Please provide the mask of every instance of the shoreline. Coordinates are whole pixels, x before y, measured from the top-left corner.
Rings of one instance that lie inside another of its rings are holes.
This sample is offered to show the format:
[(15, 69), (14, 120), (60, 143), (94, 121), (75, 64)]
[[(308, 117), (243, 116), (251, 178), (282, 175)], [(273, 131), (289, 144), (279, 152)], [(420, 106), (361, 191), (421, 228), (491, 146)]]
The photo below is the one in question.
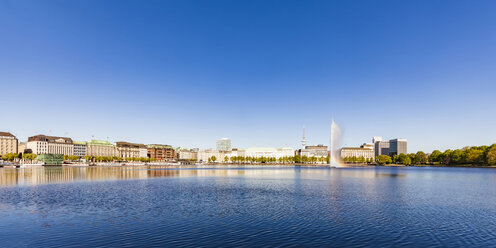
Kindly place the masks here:
[[(199, 168), (207, 166), (230, 167), (234, 166), (253, 167), (316, 167), (314, 168), (323, 167), (329, 167), (328, 164), (272, 164), (263, 163), (241, 164), (210, 163), (204, 164), (137, 164), (93, 165), (75, 165), (59, 164), (50, 164), (39, 166), (25, 166), (21, 168), (56, 167), (61, 167), (59, 168), (68, 167), (76, 168), (93, 167), (143, 167), (158, 168), (162, 167), (179, 168)], [(485, 168), (496, 169), (496, 166), (487, 166), (465, 165), (414, 165), (392, 164), (381, 165), (373, 164), (347, 164), (342, 167), (332, 167), (335, 168), (353, 168), (376, 167), (420, 167), (443, 168)], [(1, 166), (0, 168), (19, 168), (19, 165), (7, 165), (5, 166)]]

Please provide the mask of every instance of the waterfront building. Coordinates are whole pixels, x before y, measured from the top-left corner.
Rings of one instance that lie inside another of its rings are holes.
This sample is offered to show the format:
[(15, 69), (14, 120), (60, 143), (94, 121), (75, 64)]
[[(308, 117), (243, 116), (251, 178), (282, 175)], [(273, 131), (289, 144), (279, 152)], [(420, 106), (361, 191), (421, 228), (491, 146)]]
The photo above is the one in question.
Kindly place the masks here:
[(64, 137), (60, 137), (41, 135), (37, 135), (28, 138), (28, 141), (26, 147), (27, 149), (31, 149), (32, 153), (39, 155), (42, 154), (53, 154), (74, 155), (74, 147), (73, 142), (71, 138)]
[(85, 156), (86, 156), (87, 148), (87, 142), (79, 142), (75, 141), (73, 142), (74, 146), (74, 152), (73, 152), (75, 156), (77, 156), (81, 158)]
[(133, 158), (143, 157), (141, 156), (147, 157), (147, 150), (146, 146), (143, 144), (139, 144), (120, 141), (122, 142), (116, 142), (117, 151), (119, 157), (126, 158), (135, 157)]
[(345, 147), (341, 148), (340, 153), (341, 159), (350, 158), (354, 157), (358, 158), (362, 157), (367, 160), (370, 159), (374, 159), (375, 156), (373, 146), (370, 144), (363, 144), (362, 146), (358, 147)]
[(389, 155), (389, 148), (390, 146), (389, 141), (384, 141), (383, 142), (382, 137), (373, 137), (374, 150), (375, 156), (384, 155)]
[(300, 156), (315, 157), (327, 157), (328, 155), (328, 147), (320, 144), (316, 146), (304, 146), (306, 147), (302, 149), (298, 149), (296, 152), (296, 155)]
[(116, 146), (108, 141), (98, 140), (90, 140), (92, 141), (86, 143), (86, 155), (95, 157), (98, 156), (110, 157), (119, 156), (117, 150)]
[(211, 159), (214, 155), (216, 159), (215, 162), (224, 162), (224, 158), (228, 153), (229, 155), (230, 151), (222, 151), (210, 149), (205, 149), (207, 150), (202, 150), (198, 151), (198, 161), (201, 162), (208, 162), (209, 160), (210, 157)]
[(30, 150), (26, 149), (26, 142), (19, 142), (18, 145), (18, 153), (24, 154), (25, 153), (33, 153)]
[(159, 161), (166, 160), (173, 160), (175, 157), (175, 152), (171, 145), (166, 145), (152, 144), (147, 146), (147, 156), (150, 158), (155, 159)]
[(143, 158), (147, 158), (148, 156), (148, 151), (147, 146), (143, 144), (139, 144), (139, 153), (138, 157)]
[(18, 153), (18, 139), (12, 134), (8, 132), (0, 132), (0, 156), (5, 154), (12, 153)]
[(393, 139), (389, 141), (390, 146), (389, 148), (389, 152), (390, 156), (402, 154), (407, 154), (407, 140), (405, 139)]
[(191, 149), (179, 148), (175, 151), (176, 155), (176, 158), (179, 160), (198, 160), (198, 149)]
[(231, 151), (231, 140), (228, 138), (224, 138), (217, 140), (216, 145), (217, 150), (220, 151)]
[(290, 157), (295, 155), (295, 151), (291, 148), (286, 147), (280, 148), (274, 148), (268, 147), (266, 148), (250, 148), (242, 150), (240, 149), (238, 152), (243, 155), (239, 155), (245, 157), (253, 157), (258, 158), (262, 157), (269, 158), (274, 158), (278, 159), (282, 157)]

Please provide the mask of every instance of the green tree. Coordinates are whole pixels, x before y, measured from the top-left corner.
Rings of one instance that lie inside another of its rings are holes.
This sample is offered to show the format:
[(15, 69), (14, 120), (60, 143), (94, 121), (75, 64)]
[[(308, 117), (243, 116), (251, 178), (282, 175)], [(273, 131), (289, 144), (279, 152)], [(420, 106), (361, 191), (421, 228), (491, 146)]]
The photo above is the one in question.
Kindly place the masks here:
[(496, 144), (492, 144), (488, 149), (488, 151), (486, 155), (486, 162), (487, 164), (492, 166), (496, 165)]
[(484, 150), (480, 149), (477, 147), (471, 147), (469, 148), (464, 148), (464, 159), (466, 163), (473, 164), (478, 164), (483, 162), (484, 158)]
[(229, 161), (229, 157), (225, 156), (224, 159), (224, 163), (230, 162)]
[(464, 152), (462, 150), (458, 149), (454, 150), (450, 153), (450, 163), (453, 164), (460, 164), (465, 163), (464, 154)]
[(406, 165), (410, 165), (412, 162), (410, 156), (402, 153), (398, 157), (398, 163)]
[(429, 161), (432, 163), (440, 162), (440, 157), (442, 156), (442, 152), (441, 152), (438, 150), (434, 150), (429, 156)]
[(422, 151), (418, 151), (415, 155), (414, 163), (417, 164), (426, 164), (428, 160), (428, 159), (427, 155), (423, 152)]
[(390, 156), (384, 155), (380, 155), (376, 157), (376, 162), (380, 165), (388, 164), (392, 163), (392, 160)]
[(211, 156), (211, 161), (214, 162), (217, 160), (216, 156)]

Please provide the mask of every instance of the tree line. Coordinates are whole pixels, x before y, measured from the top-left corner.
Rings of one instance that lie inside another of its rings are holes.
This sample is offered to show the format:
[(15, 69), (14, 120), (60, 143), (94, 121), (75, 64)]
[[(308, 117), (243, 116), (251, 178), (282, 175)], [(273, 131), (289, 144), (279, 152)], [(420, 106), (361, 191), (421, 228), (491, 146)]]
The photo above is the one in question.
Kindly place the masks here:
[(21, 154), (15, 153), (7, 153), (9, 154), (4, 154), (1, 156), (2, 160), (7, 161), (14, 161), (20, 159), (28, 160), (32, 160), (36, 159), (37, 155), (36, 154), (28, 153)]
[(484, 166), (496, 166), (496, 144), (489, 146), (475, 146), (452, 150), (449, 149), (442, 152), (438, 150), (434, 150), (431, 154), (427, 155), (421, 151), (415, 153), (395, 155), (392, 156), (382, 155), (376, 157), (376, 163), (380, 165), (389, 164), (419, 165), (461, 165)]

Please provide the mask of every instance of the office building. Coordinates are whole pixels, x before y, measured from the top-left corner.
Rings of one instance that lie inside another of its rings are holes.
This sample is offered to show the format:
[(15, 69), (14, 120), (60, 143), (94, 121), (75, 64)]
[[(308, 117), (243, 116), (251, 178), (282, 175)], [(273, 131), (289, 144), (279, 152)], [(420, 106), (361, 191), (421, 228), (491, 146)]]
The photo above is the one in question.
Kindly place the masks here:
[(393, 139), (389, 141), (389, 152), (390, 156), (402, 154), (407, 154), (407, 140), (405, 139)]
[(12, 134), (8, 132), (0, 132), (0, 156), (5, 154), (12, 153), (18, 153), (18, 139)]
[(152, 159), (155, 159), (159, 161), (169, 160), (173, 160), (175, 157), (175, 152), (171, 145), (164, 145), (152, 144), (147, 146), (147, 156)]
[(77, 156), (81, 158), (85, 156), (86, 156), (87, 147), (87, 143), (85, 142), (77, 142), (75, 141), (73, 142), (74, 146), (74, 152), (73, 152), (75, 156)]
[(98, 156), (110, 157), (119, 156), (115, 145), (107, 141), (99, 140), (90, 140), (92, 141), (86, 143), (86, 155), (95, 157)]
[(198, 149), (191, 149), (179, 148), (175, 150), (177, 160), (198, 160)]
[(136, 158), (141, 157), (147, 157), (147, 149), (145, 145), (141, 144), (132, 143), (126, 142), (120, 141), (122, 142), (116, 142), (117, 152), (119, 157), (124, 158), (128, 158), (132, 157)]
[(42, 154), (53, 154), (74, 155), (74, 147), (73, 142), (71, 138), (64, 137), (60, 137), (41, 135), (37, 135), (28, 138), (28, 141), (26, 147), (27, 149), (31, 149), (32, 153), (39, 155)]
[(328, 147), (323, 145), (318, 145), (316, 146), (305, 146), (305, 148), (303, 149), (299, 149), (296, 151), (296, 155), (300, 156), (315, 157), (327, 157), (328, 155)]
[(228, 138), (224, 138), (217, 140), (216, 145), (217, 150), (220, 151), (231, 151), (231, 140)]
[(358, 147), (347, 147), (341, 148), (340, 155), (342, 159), (355, 157), (356, 158), (360, 158), (362, 157), (367, 160), (370, 159), (374, 159), (375, 156), (373, 146), (372, 144), (363, 144), (362, 146)]

